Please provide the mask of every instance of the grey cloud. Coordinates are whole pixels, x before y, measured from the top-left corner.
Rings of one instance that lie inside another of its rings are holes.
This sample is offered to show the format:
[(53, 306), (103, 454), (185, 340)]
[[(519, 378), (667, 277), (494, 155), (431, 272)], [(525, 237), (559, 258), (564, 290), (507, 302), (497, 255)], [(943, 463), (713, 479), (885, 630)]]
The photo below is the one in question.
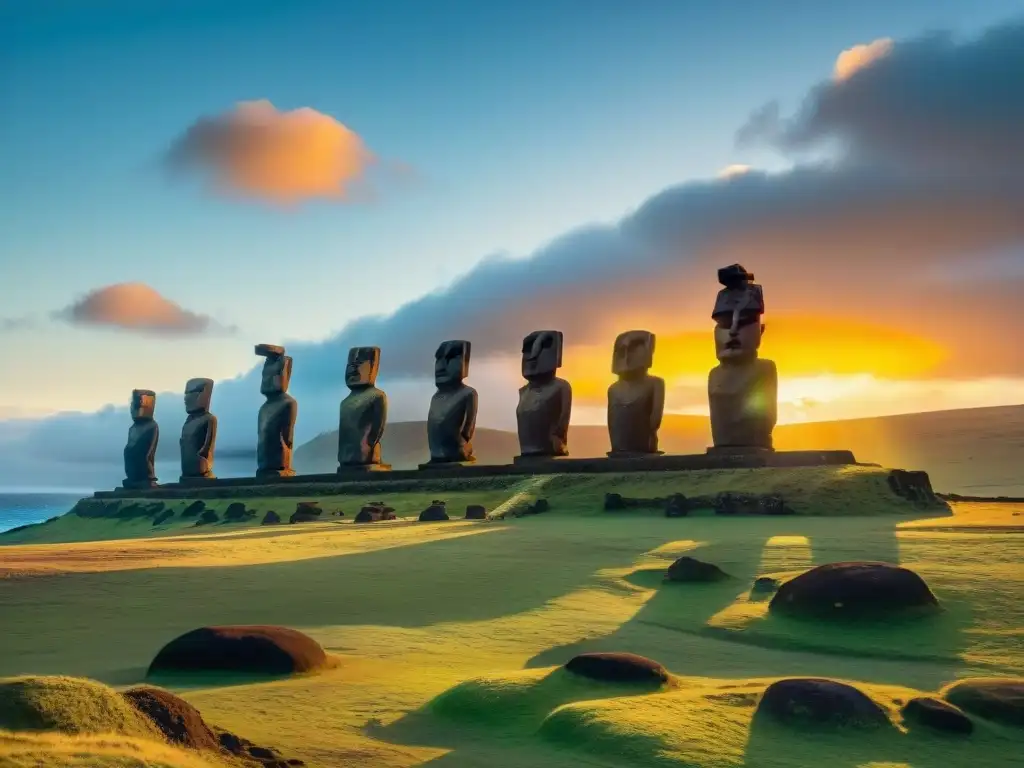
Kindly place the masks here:
[(1019, 175), (1024, 168), (1024, 35), (1024, 20), (996, 26), (975, 39), (959, 41), (949, 33), (935, 33), (895, 44), (889, 52), (845, 78), (823, 82), (810, 92), (797, 114), (788, 120), (781, 118), (779, 105), (773, 102), (755, 111), (736, 137), (741, 144), (765, 142), (791, 154), (836, 142), (845, 147), (850, 157), (858, 161), (929, 170), (947, 168), (971, 173), (983, 168), (992, 173)]

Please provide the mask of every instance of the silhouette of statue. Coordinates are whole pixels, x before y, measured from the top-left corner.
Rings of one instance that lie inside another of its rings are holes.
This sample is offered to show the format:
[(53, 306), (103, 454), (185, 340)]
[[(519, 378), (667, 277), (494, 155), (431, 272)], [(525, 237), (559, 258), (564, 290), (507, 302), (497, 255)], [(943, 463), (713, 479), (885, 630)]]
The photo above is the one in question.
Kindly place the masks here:
[(608, 454), (612, 458), (656, 455), (661, 453), (658, 449), (658, 434), (664, 410), (665, 388), (663, 379), (649, 374), (655, 347), (655, 335), (649, 331), (633, 330), (619, 334), (614, 343), (612, 371), (619, 377), (608, 389), (608, 424), (611, 449)]
[(354, 347), (349, 350), (346, 371), (346, 384), (351, 391), (341, 402), (339, 417), (338, 452), (339, 472), (348, 469), (390, 469), (389, 465), (381, 463), (381, 449), (380, 442), (386, 426), (388, 401), (386, 394), (375, 386), (380, 360), (380, 349), (376, 347)]
[(435, 382), (437, 389), (431, 400), (427, 422), (427, 432), (430, 455), (428, 465), (475, 462), (472, 441), (475, 432), (478, 401), (477, 391), (463, 382), (469, 371), (471, 342), (463, 340), (449, 340), (441, 343), (435, 354)]
[(295, 474), (292, 468), (292, 456), (294, 440), (294, 429), (297, 416), (297, 401), (287, 393), (292, 371), (292, 358), (285, 355), (285, 347), (265, 344), (255, 346), (255, 354), (266, 358), (262, 371), (261, 392), (266, 398), (266, 402), (260, 407), (258, 418), (257, 476), (291, 476)]
[(561, 366), (563, 335), (560, 331), (545, 330), (532, 332), (524, 338), (522, 348), (522, 374), (528, 383), (519, 389), (519, 401), (516, 412), (521, 457), (556, 457), (568, 455), (567, 441), (573, 390), (568, 382), (556, 376), (557, 369)]
[(130, 411), (133, 424), (129, 429), (127, 441), (124, 451), (125, 479), (122, 484), (125, 488), (144, 488), (156, 486), (157, 482), (155, 471), (155, 456), (159, 439), (159, 428), (154, 418), (156, 401), (156, 393), (150, 390), (135, 389), (132, 393)]
[(217, 417), (210, 412), (214, 383), (212, 379), (204, 378), (194, 378), (187, 382), (184, 394), (184, 404), (187, 416), (182, 428), (180, 439), (181, 463), (181, 480), (196, 478), (212, 479), (216, 476), (212, 473), (217, 432)]
[(763, 289), (753, 282), (754, 276), (737, 263), (718, 270), (718, 280), (725, 287), (718, 293), (712, 317), (715, 321), (715, 345), (718, 364), (709, 374), (708, 391), (714, 449), (773, 449), (772, 433), (777, 421), (777, 401), (778, 377), (775, 362), (759, 358), (758, 352), (765, 327), (761, 321), (764, 310)]

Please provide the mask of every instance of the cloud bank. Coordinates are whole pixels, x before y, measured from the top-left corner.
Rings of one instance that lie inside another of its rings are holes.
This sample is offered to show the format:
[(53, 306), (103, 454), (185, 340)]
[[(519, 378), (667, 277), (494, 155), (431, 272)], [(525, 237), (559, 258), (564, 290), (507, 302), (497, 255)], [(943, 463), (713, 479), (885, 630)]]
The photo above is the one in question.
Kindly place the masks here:
[(329, 198), (344, 201), (352, 201), (357, 185), (374, 158), (357, 134), (334, 118), (309, 108), (280, 112), (267, 100), (240, 103), (226, 114), (200, 118), (173, 143), (165, 157), (166, 166), (175, 171), (197, 172), (210, 178), (215, 189), (223, 193), (247, 196), (288, 204), (314, 198)]
[[(659, 334), (659, 360), (680, 339), (680, 365), (689, 372), (706, 371), (713, 363), (709, 316), (716, 289), (715, 268), (739, 260), (765, 285), (768, 328), (790, 328), (810, 369), (817, 357), (839, 359), (855, 351), (851, 327), (890, 329), (886, 353), (896, 366), (901, 357), (921, 355), (913, 375), (953, 380), (1024, 375), (1024, 318), (1018, 308), (1024, 285), (1024, 272), (1004, 267), (1024, 260), (1024, 174), (1007, 172), (1024, 165), (1024, 89), (1011, 76), (1024, 70), (1024, 25), (1011, 24), (964, 43), (943, 34), (856, 49), (836, 63), (836, 70), (809, 92), (795, 117), (782, 119), (780, 105), (758, 109), (736, 135), (739, 143), (762, 142), (794, 157), (810, 149), (831, 146), (831, 158), (774, 174), (752, 171), (682, 184), (654, 194), (614, 225), (588, 225), (561, 236), (525, 258), (490, 256), (446, 287), (404, 305), (390, 316), (358, 318), (325, 342), (287, 345), (296, 365), (291, 389), (300, 402), (298, 440), (332, 427), (343, 390), (344, 356), (349, 345), (382, 346), (381, 380), (391, 396), (395, 420), (425, 415), (433, 350), (442, 338), (469, 338), (475, 347), (471, 380), (482, 391), (480, 424), (494, 423), (489, 415), (515, 411), (516, 355), (522, 337), (535, 328), (552, 327), (565, 331), (567, 367), (591, 353), (604, 375), (612, 338), (626, 327), (646, 327)], [(23, 454), (41, 456), (59, 449), (118, 457), (128, 423), (124, 407), (88, 415), (63, 415), (38, 423), (22, 443)], [(214, 396), (223, 447), (252, 447), (260, 398), (258, 367), (248, 374), (218, 385)], [(171, 423), (177, 426), (179, 393), (159, 397), (158, 419), (169, 396), (175, 404)], [(860, 352), (870, 366), (876, 351), (870, 344)]]

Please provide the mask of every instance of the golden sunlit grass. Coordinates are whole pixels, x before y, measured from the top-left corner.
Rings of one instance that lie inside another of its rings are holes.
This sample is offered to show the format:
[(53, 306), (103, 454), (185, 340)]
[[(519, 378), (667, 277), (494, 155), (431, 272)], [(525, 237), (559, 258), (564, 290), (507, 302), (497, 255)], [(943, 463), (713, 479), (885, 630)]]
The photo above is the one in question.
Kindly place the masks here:
[[(768, 679), (796, 674), (851, 680), (886, 706), (965, 675), (1024, 675), (1024, 537), (1012, 531), (1014, 505), (1001, 505), (1004, 533), (978, 532), (971, 522), (980, 514), (991, 523), (998, 513), (957, 504), (956, 515), (936, 519), (951, 531), (903, 530), (913, 509), (884, 496), (884, 471), (858, 467), (782, 471), (770, 482), (830, 516), (665, 519), (657, 510), (606, 514), (599, 507), (605, 490), (652, 497), (672, 488), (766, 487), (766, 471), (555, 479), (543, 489), (553, 511), (535, 517), (477, 524), (403, 524), (362, 529), (348, 524), (254, 528), (235, 534), (169, 536), (87, 546), (191, 553), (230, 542), (232, 559), (220, 567), (139, 567), (138, 559), (98, 572), (80, 572), (74, 557), (59, 577), (0, 579), (1, 674), (73, 674), (124, 686), (137, 683), (159, 646), (182, 632), (206, 624), (279, 623), (308, 633), (340, 660), (336, 668), (318, 675), (253, 684), (181, 689), (184, 696), (216, 724), (317, 766), (357, 764), (375, 768), (563, 768), (568, 765), (781, 768), (908, 765), (914, 768), (1000, 768), (1024, 747), (1024, 733), (982, 722), (968, 741), (908, 733), (817, 738), (751, 726), (753, 705)], [(928, 580), (947, 610), (935, 622), (851, 632), (771, 618), (747, 590), (754, 577), (848, 559), (882, 560), (911, 566)], [(673, 685), (656, 692), (625, 691), (574, 679), (555, 669), (577, 652), (622, 649), (655, 658), (677, 675)], [(735, 578), (720, 584), (663, 584), (664, 568), (683, 553), (714, 563)], [(59, 547), (3, 546), (0, 554), (36, 555), (60, 572)], [(292, 548), (286, 560), (264, 560), (267, 544)], [(401, 546), (381, 546), (388, 537), (405, 537)], [(859, 505), (870, 517), (850, 516)]]
[(195, 752), (171, 747), (167, 744), (151, 740), (128, 737), (120, 734), (88, 735), (71, 735), (47, 732), (29, 733), (16, 733), (0, 730), (0, 766), (8, 768), (222, 768), (226, 764), (214, 758), (202, 756)]

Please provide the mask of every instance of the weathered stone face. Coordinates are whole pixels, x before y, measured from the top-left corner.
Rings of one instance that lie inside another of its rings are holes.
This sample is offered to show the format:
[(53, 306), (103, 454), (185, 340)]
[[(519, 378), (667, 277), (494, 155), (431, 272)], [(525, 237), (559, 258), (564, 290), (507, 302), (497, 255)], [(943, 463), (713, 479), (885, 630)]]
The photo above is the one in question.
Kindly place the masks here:
[(440, 387), (461, 382), (468, 376), (471, 347), (471, 342), (464, 340), (449, 340), (441, 343), (435, 352), (435, 384)]
[(360, 387), (375, 386), (380, 360), (380, 347), (354, 347), (349, 350), (346, 368), (346, 385), (351, 389)]
[(292, 369), (292, 358), (285, 355), (285, 347), (266, 344), (261, 344), (255, 346), (255, 354), (266, 358), (262, 371), (261, 392), (264, 396), (271, 396), (286, 393), (289, 386)]
[(156, 394), (151, 390), (136, 389), (132, 391), (131, 410), (131, 416), (134, 421), (153, 419), (155, 414)]
[(717, 360), (727, 362), (750, 360), (757, 357), (765, 327), (760, 321), (760, 314), (750, 311), (745, 311), (739, 313), (729, 312), (717, 314), (714, 318), (716, 322), (714, 335)]
[(642, 373), (647, 371), (653, 364), (653, 357), (655, 346), (655, 335), (649, 331), (641, 330), (633, 330), (619, 334), (615, 341), (613, 352), (612, 372), (619, 376)]
[(528, 380), (532, 378), (553, 375), (562, 363), (562, 350), (563, 336), (562, 332), (553, 330), (542, 330), (532, 332), (524, 338), (522, 348), (522, 376)]
[(210, 411), (214, 382), (211, 378), (195, 378), (188, 381), (185, 387), (184, 402), (185, 409), (188, 414), (196, 414)]

